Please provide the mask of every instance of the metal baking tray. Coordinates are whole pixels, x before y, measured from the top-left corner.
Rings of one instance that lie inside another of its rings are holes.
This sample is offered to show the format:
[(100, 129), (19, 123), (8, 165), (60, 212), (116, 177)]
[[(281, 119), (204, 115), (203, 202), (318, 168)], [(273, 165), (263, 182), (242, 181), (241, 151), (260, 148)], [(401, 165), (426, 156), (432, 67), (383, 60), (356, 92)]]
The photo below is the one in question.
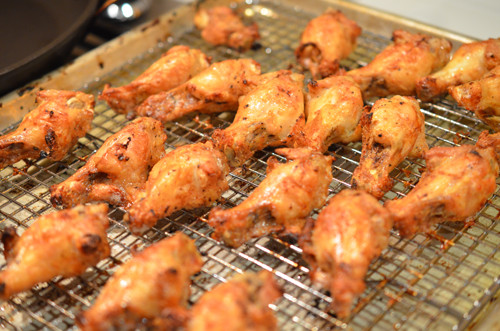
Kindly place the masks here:
[[(177, 231), (182, 231), (194, 239), (205, 260), (202, 272), (194, 277), (190, 302), (196, 302), (202, 293), (239, 272), (266, 269), (273, 272), (286, 294), (272, 306), (278, 319), (280, 330), (319, 330), (340, 329), (463, 330), (477, 325), (495, 301), (500, 283), (500, 255), (498, 251), (500, 240), (500, 203), (498, 190), (478, 214), (465, 223), (446, 223), (436, 226), (431, 234), (419, 234), (404, 240), (395, 232), (391, 233), (390, 245), (371, 265), (366, 277), (367, 289), (357, 303), (350, 318), (341, 321), (325, 309), (332, 300), (328, 292), (312, 284), (308, 276), (309, 268), (301, 257), (301, 249), (292, 241), (269, 236), (253, 240), (237, 249), (230, 249), (210, 238), (211, 228), (205, 223), (210, 208), (180, 211), (163, 220), (142, 236), (133, 236), (122, 222), (123, 209), (112, 209), (110, 215), (112, 222), (108, 234), (112, 249), (112, 255), (80, 276), (67, 279), (55, 278), (0, 304), (0, 328), (29, 330), (42, 329), (55, 330), (74, 329), (74, 317), (90, 306), (107, 280), (120, 264), (131, 257), (131, 251), (138, 250)], [(70, 64), (0, 99), (0, 128), (2, 134), (12, 129), (33, 106), (35, 92), (42, 88), (75, 89), (98, 95), (105, 83), (121, 86), (136, 77), (172, 45), (183, 44), (203, 50), (216, 61), (232, 58), (251, 57), (261, 63), (264, 72), (295, 66), (293, 51), (298, 44), (300, 34), (308, 21), (330, 7), (339, 9), (364, 28), (354, 53), (341, 64), (347, 68), (355, 68), (366, 64), (389, 43), (392, 31), (399, 28), (447, 37), (457, 46), (472, 39), (344, 1), (245, 1), (245, 2), (205, 1), (203, 5), (230, 4), (249, 19), (258, 22), (262, 38), (261, 48), (241, 54), (223, 47), (212, 47), (205, 43), (192, 25), (195, 5), (184, 6), (136, 29), (78, 58)], [(54, 210), (49, 201), (49, 187), (64, 180), (84, 164), (84, 158), (96, 151), (107, 137), (116, 132), (127, 122), (125, 117), (114, 112), (104, 102), (97, 102), (92, 129), (61, 162), (42, 160), (28, 164), (22, 161), (0, 171), (0, 229), (13, 224), (21, 231), (32, 223), (36, 217)], [(473, 114), (459, 107), (448, 97), (437, 103), (420, 103), (426, 119), (427, 142), (431, 146), (454, 146), (465, 143), (474, 143), (479, 133), (486, 128)], [(272, 148), (259, 152), (241, 168), (229, 174), (230, 189), (225, 193), (220, 203), (226, 208), (239, 204), (265, 178), (266, 159), (274, 154)], [(230, 125), (233, 114), (225, 113), (218, 115), (201, 115), (193, 119), (183, 119), (167, 125), (167, 149), (208, 139), (214, 128)], [(349, 186), (352, 172), (359, 162), (361, 143), (332, 146), (329, 152), (337, 158), (332, 167), (334, 179), (330, 187), (330, 196)], [(391, 174), (397, 184), (383, 199), (406, 195), (418, 180), (423, 160), (405, 161)], [(0, 256), (0, 266), (5, 266), (5, 260)]]

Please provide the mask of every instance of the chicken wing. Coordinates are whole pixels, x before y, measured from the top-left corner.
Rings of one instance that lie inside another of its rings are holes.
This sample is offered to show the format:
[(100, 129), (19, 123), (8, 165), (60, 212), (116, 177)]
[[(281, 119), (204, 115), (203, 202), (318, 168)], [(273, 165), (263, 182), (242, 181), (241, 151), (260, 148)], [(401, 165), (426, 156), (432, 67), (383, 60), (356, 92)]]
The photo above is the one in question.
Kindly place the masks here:
[(389, 174), (395, 167), (407, 157), (422, 157), (428, 148), (425, 138), (425, 127), (424, 116), (420, 110), (418, 102), (412, 97), (395, 96), (389, 99), (379, 99), (373, 106), (371, 110), (364, 113), (361, 121), (362, 129), (362, 151), (359, 166), (354, 170), (352, 181), (353, 188), (363, 189), (377, 198), (381, 198), (385, 193), (391, 189), (393, 184)]
[(231, 8), (224, 6), (219, 6), (208, 9), (199, 9), (195, 14), (194, 19), (194, 23), (197, 29), (201, 30), (201, 35), (204, 40), (213, 45), (224, 45), (242, 52), (249, 50), (253, 45), (255, 41), (260, 38), (258, 26), (254, 23), (246, 27), (240, 18)]
[(67, 208), (79, 204), (95, 201), (107, 202), (113, 205), (127, 207), (134, 201), (137, 194), (144, 187), (150, 170), (165, 154), (164, 143), (167, 137), (160, 122), (151, 118), (138, 118), (113, 135), (108, 138), (97, 152), (91, 156), (87, 163), (74, 174), (61, 183), (50, 187), (52, 205), (61, 205)]
[(227, 157), (230, 165), (234, 167), (240, 166), (246, 161), (257, 151), (269, 146), (274, 146), (292, 144), (295, 137), (302, 133), (305, 123), (303, 85), (303, 75), (293, 74), (289, 71), (283, 70), (278, 72), (268, 73), (261, 78), (262, 82), (259, 86), (240, 98), (239, 105), (234, 121), (230, 126), (222, 130), (215, 130), (212, 137), (216, 145)]
[(147, 98), (136, 110), (136, 114), (140, 116), (147, 116), (155, 118), (163, 122), (163, 123), (174, 120), (192, 112), (211, 113), (215, 113), (237, 109), (238, 105), (238, 98), (245, 94), (256, 86), (260, 72), (260, 66), (256, 61), (249, 59), (231, 59), (215, 63), (185, 83), (167, 92), (162, 92)]
[(0, 169), (24, 159), (32, 159), (47, 158), (53, 161), (60, 161), (76, 143), (79, 138), (85, 135), (90, 128), (93, 117), (94, 96), (80, 92), (57, 90), (42, 90), (37, 93), (37, 100), (38, 106), (24, 117), (18, 128), (12, 132), (0, 137)]
[(129, 114), (133, 115), (133, 111), (148, 97), (161, 92), (170, 90), (184, 83), (208, 67), (211, 59), (198, 49), (192, 49), (186, 46), (174, 46), (165, 53), (160, 59), (155, 62), (145, 71), (130, 83), (120, 87), (112, 88), (108, 83), (104, 88), (99, 98), (106, 101), (111, 108), (120, 113)]
[(41, 282), (46, 282), (59, 275), (65, 277), (71, 277), (81, 274), (89, 267), (95, 265), (110, 254), (110, 249), (107, 239), (106, 233), (109, 223), (107, 216), (108, 207), (103, 204), (98, 205), (82, 206), (55, 212), (42, 216), (19, 237), (14, 227), (7, 227), (2, 234), (2, 240), (7, 267), (0, 272), (0, 298), (5, 300), (17, 293), (24, 291)]
[(380, 255), (383, 250), (387, 247), (392, 221), (390, 213), (379, 204), (377, 200), (365, 192), (346, 189), (335, 195), (320, 213), (316, 221), (311, 219), (307, 223), (303, 236), (298, 240), (303, 250), (304, 259), (310, 264), (311, 270), (310, 275), (313, 281), (330, 291), (333, 298), (332, 307), (338, 317), (343, 318), (348, 317), (353, 303), (365, 289), (364, 279), (371, 261)]
[(449, 88), (449, 92), (456, 101), (457, 101), (458, 105), (475, 112), (475, 115), (497, 132), (500, 131), (500, 64), (479, 80)]
[(492, 39), (464, 44), (457, 49), (449, 63), (442, 69), (428, 76), (421, 78), (417, 83), (416, 91), (419, 98), (423, 101), (428, 101), (446, 93), (448, 88), (459, 85), (479, 79), (489, 71), (495, 67), (500, 65), (500, 38), (498, 39)]
[(300, 43), (295, 52), (296, 59), (302, 66), (310, 70), (313, 78), (318, 79), (326, 77), (336, 73), (339, 68), (339, 61), (348, 57), (351, 52), (355, 49), (357, 38), (361, 33), (361, 28), (353, 21), (349, 19), (341, 12), (337, 10), (329, 9), (326, 12), (310, 21), (301, 35)]
[(193, 331), (219, 331), (223, 330), (254, 331), (268, 331), (277, 330), (277, 321), (272, 311), (268, 306), (281, 296), (282, 292), (275, 281), (272, 273), (266, 271), (262, 271), (258, 273), (247, 273), (236, 276), (226, 283), (220, 284), (210, 291), (203, 294), (196, 304), (192, 308), (192, 318), (188, 325), (188, 330)]
[(313, 209), (322, 207), (328, 195), (328, 188), (332, 179), (331, 170), (332, 158), (305, 148), (299, 149), (292, 149), (284, 148), (276, 151), (293, 161), (283, 164), (279, 163), (272, 157), (268, 162), (267, 176), (245, 201), (233, 208), (224, 210), (220, 207), (216, 207), (210, 212), (208, 224), (216, 229), (212, 235), (215, 240), (221, 240), (229, 246), (237, 247), (250, 239), (276, 232), (286, 231), (290, 233), (299, 233), (302, 228), (304, 219)]
[(217, 200), (228, 187), (226, 176), (229, 172), (226, 158), (221, 152), (214, 148), (211, 142), (181, 146), (170, 152), (154, 166), (145, 185), (145, 189), (138, 194), (136, 202), (132, 205), (125, 216), (125, 220), (133, 233), (139, 234), (152, 227), (160, 219), (169, 215), (182, 208), (191, 209), (209, 205)]
[(147, 327), (152, 325), (155, 319), (163, 317), (162, 325), (167, 330), (174, 330), (183, 324), (187, 314), (186, 306), (189, 295), (190, 277), (201, 270), (203, 261), (193, 241), (183, 233), (178, 233), (173, 236), (153, 244), (134, 256), (119, 268), (107, 282), (92, 307), (77, 318), (77, 323), (82, 331), (91, 330), (135, 330), (141, 326)]
[(393, 43), (387, 47), (379, 54), (367, 65), (361, 68), (356, 69), (346, 72), (350, 76), (359, 84), (365, 98), (374, 96), (403, 95), (414, 95), (416, 92), (416, 84), (417, 80), (441, 68), (448, 62), (451, 49), (451, 43), (447, 40), (440, 38), (433, 37), (423, 34), (412, 34), (406, 31), (400, 30), (396, 30), (393, 34)]

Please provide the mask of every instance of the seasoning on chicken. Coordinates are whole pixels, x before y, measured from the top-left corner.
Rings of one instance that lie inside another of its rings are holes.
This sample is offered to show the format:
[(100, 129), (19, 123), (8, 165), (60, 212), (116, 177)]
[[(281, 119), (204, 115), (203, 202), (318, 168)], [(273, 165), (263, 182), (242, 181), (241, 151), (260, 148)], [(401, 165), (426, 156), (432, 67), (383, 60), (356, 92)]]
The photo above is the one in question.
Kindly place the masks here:
[(160, 122), (151, 118), (138, 118), (108, 138), (97, 152), (91, 156), (87, 163), (74, 174), (61, 183), (50, 187), (52, 205), (61, 205), (67, 208), (79, 204), (95, 201), (107, 202), (113, 205), (127, 207), (134, 201), (138, 192), (144, 188), (150, 170), (165, 154), (164, 143), (167, 137)]
[(408, 156), (413, 158), (422, 157), (428, 148), (425, 138), (425, 127), (424, 116), (420, 110), (418, 102), (412, 97), (395, 96), (389, 99), (381, 99), (377, 100), (370, 111), (364, 113), (361, 121), (362, 129), (362, 151), (359, 166), (354, 170), (352, 181), (353, 188), (365, 190), (377, 198), (381, 198), (384, 194), (392, 188), (393, 183), (389, 175), (392, 170)]
[(430, 74), (435, 71), (440, 69), (448, 62), (451, 49), (451, 43), (445, 39), (433, 37), (423, 34), (412, 34), (403, 30), (397, 30), (393, 32), (393, 43), (387, 47), (380, 53), (367, 65), (363, 67), (346, 72), (350, 76), (359, 84), (365, 98), (376, 96), (401, 95), (415, 95), (417, 80)]
[(77, 318), (77, 323), (82, 331), (91, 330), (135, 330), (141, 326), (150, 328), (159, 318), (164, 330), (174, 330), (184, 324), (188, 314), (186, 306), (189, 295), (190, 277), (200, 271), (203, 263), (202, 259), (193, 241), (183, 233), (178, 233), (173, 236), (155, 243), (135, 255), (121, 266), (107, 282), (92, 307)]
[(500, 65), (500, 38), (498, 39), (492, 39), (464, 44), (459, 47), (448, 64), (442, 69), (428, 76), (421, 78), (417, 83), (417, 87), (416, 91), (419, 98), (423, 101), (429, 101), (434, 98), (442, 95), (446, 93), (448, 88), (477, 80), (484, 76), (487, 72), (495, 67)]
[(268, 162), (267, 176), (245, 201), (233, 208), (224, 210), (220, 207), (215, 207), (210, 213), (208, 222), (215, 230), (211, 237), (217, 240), (221, 240), (230, 247), (237, 247), (250, 239), (277, 232), (299, 233), (302, 228), (304, 219), (313, 209), (322, 207), (327, 198), (329, 185), (332, 179), (331, 170), (332, 158), (305, 148), (299, 149), (292, 149), (284, 148), (276, 151), (292, 161), (281, 164), (274, 158), (270, 158)]
[(351, 52), (355, 49), (357, 38), (361, 33), (361, 28), (353, 21), (349, 19), (341, 12), (337, 10), (329, 9), (325, 13), (315, 18), (308, 23), (300, 38), (300, 44), (295, 51), (295, 55), (299, 63), (304, 67), (310, 70), (313, 78), (317, 79), (324, 78), (336, 73), (339, 68), (339, 61), (348, 57)]
[(79, 92), (59, 90), (42, 90), (37, 93), (37, 100), (38, 106), (24, 117), (18, 128), (12, 132), (0, 137), (0, 169), (24, 159), (32, 159), (47, 158), (53, 161), (60, 161), (76, 143), (79, 138), (85, 135), (90, 128), (93, 117), (94, 99), (92, 95)]
[(171, 121), (193, 112), (210, 113), (217, 113), (232, 110), (236, 110), (238, 106), (238, 98), (247, 93), (256, 86), (260, 73), (260, 66), (256, 61), (249, 59), (231, 59), (215, 63), (185, 83), (169, 91), (159, 93), (148, 98), (136, 109), (136, 114), (140, 116), (146, 116), (155, 118), (164, 123)]
[(390, 213), (381, 206), (376, 199), (365, 192), (361, 191), (345, 189), (333, 197), (328, 204), (320, 213), (316, 221), (310, 219), (298, 244), (303, 248), (304, 259), (310, 264), (311, 270), (310, 275), (312, 280), (331, 292), (333, 299), (331, 307), (339, 318), (345, 318), (349, 316), (353, 303), (364, 291), (366, 286), (364, 280), (371, 261), (380, 255), (383, 250), (387, 247), (392, 221)]
[(40, 216), (21, 236), (17, 235), (14, 227), (5, 228), (1, 239), (4, 246), (4, 254), (8, 266), (0, 272), (0, 298), (5, 300), (15, 294), (29, 289), (36, 284), (48, 281), (57, 276), (70, 277), (82, 274), (87, 268), (95, 265), (110, 254), (110, 248), (107, 240), (106, 231), (109, 225), (107, 214), (108, 208), (105, 204), (86, 206), (78, 206), (72, 209), (63, 210)]
[(208, 9), (199, 9), (195, 14), (194, 19), (194, 23), (197, 29), (201, 30), (201, 35), (204, 40), (213, 45), (224, 45), (242, 52), (249, 50), (254, 44), (254, 42), (260, 38), (258, 26), (254, 23), (248, 26), (244, 25), (241, 19), (231, 8), (224, 6), (219, 6)]
[(164, 91), (170, 90), (184, 83), (209, 66), (211, 59), (198, 49), (192, 49), (186, 46), (174, 46), (164, 54), (145, 71), (130, 83), (120, 87), (112, 88), (108, 83), (104, 88), (99, 98), (106, 101), (111, 108), (120, 113), (133, 115), (134, 110), (148, 97)]

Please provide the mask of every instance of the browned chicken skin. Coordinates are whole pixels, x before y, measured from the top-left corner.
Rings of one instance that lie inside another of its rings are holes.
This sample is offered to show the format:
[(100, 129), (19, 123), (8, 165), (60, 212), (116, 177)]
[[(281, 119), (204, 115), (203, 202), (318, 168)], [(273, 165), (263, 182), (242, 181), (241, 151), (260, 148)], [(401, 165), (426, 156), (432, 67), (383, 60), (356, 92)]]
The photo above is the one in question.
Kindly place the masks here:
[(325, 13), (315, 18), (308, 23), (300, 38), (300, 44), (295, 51), (295, 55), (299, 63), (304, 67), (310, 70), (313, 78), (318, 79), (326, 77), (336, 73), (339, 68), (339, 61), (349, 56), (356, 46), (357, 37), (361, 34), (361, 28), (353, 21), (347, 18), (342, 12), (332, 9), (328, 9)]
[(379, 204), (377, 200), (365, 192), (346, 189), (335, 195), (320, 213), (316, 221), (311, 219), (307, 224), (303, 235), (299, 241), (302, 248), (305, 260), (311, 265), (311, 279), (330, 291), (333, 298), (332, 308), (339, 318), (349, 317), (353, 303), (365, 289), (364, 279), (370, 263), (375, 258), (387, 247), (392, 225), (391, 215)]
[(139, 193), (136, 201), (124, 217), (132, 232), (139, 234), (155, 225), (158, 220), (169, 215), (182, 208), (191, 209), (209, 205), (217, 200), (228, 187), (226, 176), (229, 172), (226, 158), (221, 152), (214, 148), (211, 142), (181, 146), (170, 152), (154, 166), (145, 185), (145, 189)]
[(240, 166), (244, 163), (257, 151), (269, 146), (274, 146), (291, 144), (297, 135), (301, 134), (305, 123), (303, 85), (303, 75), (293, 74), (289, 71), (284, 70), (266, 74), (261, 77), (262, 84), (240, 98), (239, 105), (234, 121), (230, 126), (222, 130), (215, 130), (212, 136), (217, 147), (222, 150), (227, 157), (230, 165), (234, 167)]
[(188, 330), (193, 331), (220, 331), (224, 330), (251, 331), (268, 331), (277, 330), (277, 321), (272, 311), (268, 306), (281, 296), (282, 292), (275, 281), (272, 273), (266, 271), (262, 271), (258, 273), (247, 273), (236, 276), (227, 282), (216, 286), (211, 291), (204, 293), (192, 309), (192, 319), (190, 320)]
[(237, 247), (250, 239), (262, 236), (274, 232), (286, 231), (292, 233), (299, 233), (302, 227), (304, 219), (313, 209), (322, 207), (328, 195), (328, 188), (332, 179), (331, 170), (332, 157), (304, 148), (302, 149), (280, 149), (276, 151), (293, 161), (283, 164), (279, 163), (272, 157), (268, 162), (267, 176), (245, 201), (233, 208), (224, 210), (220, 207), (215, 207), (210, 213), (208, 222), (215, 230), (211, 237), (217, 240), (221, 240), (226, 244), (233, 247)]
[(128, 114), (132, 114), (136, 107), (142, 103), (147, 97), (161, 92), (170, 90), (184, 83), (209, 66), (211, 60), (203, 53), (197, 49), (191, 49), (186, 46), (174, 46), (168, 50), (165, 54), (129, 84), (119, 87), (113, 88), (106, 84), (99, 98), (106, 101), (111, 108), (120, 113)]
[(37, 93), (38, 106), (24, 117), (18, 128), (12, 132), (0, 137), (0, 169), (24, 159), (37, 159), (45, 157), (53, 161), (60, 161), (76, 143), (79, 138), (85, 135), (90, 128), (93, 117), (94, 96), (80, 92), (57, 90), (42, 90)]
[(425, 138), (425, 127), (424, 116), (420, 110), (419, 103), (412, 97), (395, 96), (389, 99), (379, 99), (368, 112), (364, 113), (361, 121), (362, 125), (362, 151), (359, 166), (354, 170), (352, 181), (353, 188), (358, 188), (368, 192), (377, 198), (381, 198), (385, 193), (391, 189), (393, 184), (389, 175), (392, 170), (407, 157), (422, 157), (428, 148)]
[(0, 272), (0, 298), (5, 300), (15, 294), (29, 289), (37, 283), (48, 281), (56, 276), (71, 277), (81, 274), (89, 267), (93, 266), (110, 254), (110, 249), (107, 239), (106, 233), (109, 223), (107, 216), (108, 207), (103, 204), (98, 205), (82, 206), (55, 212), (42, 216), (19, 237), (13, 227), (6, 228), (3, 233), (2, 240), (7, 267)]
[(393, 43), (387, 47), (380, 53), (367, 65), (361, 68), (356, 69), (346, 72), (350, 76), (359, 84), (365, 98), (376, 96), (387, 96), (392, 94), (407, 95), (414, 95), (415, 93), (417, 80), (441, 68), (448, 62), (451, 49), (451, 43), (447, 40), (440, 38), (432, 37), (422, 34), (412, 34), (406, 31), (400, 30), (396, 30), (393, 34)]
[(255, 22), (249, 26), (245, 26), (240, 18), (231, 8), (224, 6), (219, 6), (208, 9), (200, 9), (195, 13), (194, 22), (195, 26), (201, 31), (201, 35), (204, 40), (213, 45), (224, 45), (242, 52), (244, 52), (251, 48), (255, 41), (260, 38), (258, 27)]
[(484, 76), (487, 72), (495, 67), (500, 65), (500, 38), (498, 39), (492, 39), (464, 44), (459, 47), (448, 64), (442, 69), (428, 76), (421, 78), (417, 83), (417, 95), (423, 101), (427, 101), (446, 93), (448, 88), (477, 80)]
[(95, 201), (107, 202), (113, 205), (128, 207), (134, 200), (139, 190), (143, 189), (151, 169), (165, 154), (164, 143), (167, 137), (160, 122), (151, 118), (138, 118), (113, 135), (108, 138), (97, 152), (91, 156), (87, 163), (74, 174), (62, 183), (54, 185), (50, 188), (51, 196), (51, 202), (55, 205), (61, 205), (67, 208), (79, 204)]
[(136, 114), (140, 116), (147, 116), (155, 118), (164, 123), (176, 119), (193, 112), (210, 113), (215, 113), (237, 109), (238, 105), (238, 98), (247, 93), (256, 86), (260, 73), (260, 66), (256, 61), (249, 59), (231, 59), (215, 63), (185, 83), (169, 91), (159, 93), (148, 98), (136, 109)]
[(76, 320), (81, 330), (134, 330), (141, 325), (150, 326), (159, 318), (163, 317), (162, 326), (167, 330), (174, 330), (185, 322), (187, 313), (186, 308), (189, 293), (190, 280), (191, 276), (200, 271), (203, 261), (193, 241), (182, 233), (177, 233), (173, 237), (159, 241), (146, 248), (120, 267), (107, 282), (93, 306)]

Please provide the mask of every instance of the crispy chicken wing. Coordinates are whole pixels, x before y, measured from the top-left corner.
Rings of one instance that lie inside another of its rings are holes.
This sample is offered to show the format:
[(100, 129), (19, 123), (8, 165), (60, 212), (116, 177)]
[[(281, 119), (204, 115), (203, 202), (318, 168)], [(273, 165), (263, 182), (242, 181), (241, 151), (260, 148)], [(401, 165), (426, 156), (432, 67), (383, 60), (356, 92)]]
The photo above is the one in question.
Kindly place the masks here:
[(217, 200), (228, 187), (226, 176), (230, 171), (225, 156), (213, 146), (211, 142), (199, 143), (179, 147), (169, 153), (155, 165), (151, 171), (144, 190), (139, 193), (136, 201), (130, 208), (125, 216), (125, 219), (133, 233), (139, 234), (155, 225), (158, 220), (169, 215), (182, 208), (191, 209), (209, 205)]
[(359, 166), (354, 170), (352, 181), (353, 188), (363, 189), (377, 198), (381, 198), (385, 193), (391, 189), (393, 184), (389, 175), (392, 170), (407, 157), (422, 157), (428, 147), (425, 138), (425, 127), (424, 116), (420, 110), (418, 102), (412, 97), (395, 96), (389, 99), (379, 99), (373, 106), (371, 110), (364, 113), (361, 121), (362, 129), (362, 151)]
[(234, 120), (230, 126), (222, 130), (215, 130), (212, 136), (218, 148), (222, 150), (227, 157), (230, 165), (234, 167), (240, 166), (257, 151), (269, 146), (274, 146), (291, 144), (296, 136), (302, 132), (305, 123), (303, 85), (303, 75), (293, 74), (289, 71), (283, 70), (264, 75), (261, 79), (263, 83), (239, 99), (239, 107)]
[(210, 213), (208, 222), (215, 230), (211, 237), (217, 240), (221, 240), (226, 244), (233, 247), (237, 247), (250, 239), (262, 236), (274, 232), (286, 231), (292, 233), (300, 232), (305, 217), (314, 209), (323, 206), (328, 194), (328, 188), (332, 179), (331, 170), (332, 158), (305, 148), (299, 149), (292, 149), (284, 148), (276, 151), (293, 161), (284, 164), (278, 163), (275, 158), (271, 158), (268, 162), (267, 176), (245, 201), (233, 208), (224, 210), (220, 207), (215, 207)]
[(91, 156), (87, 163), (74, 174), (62, 183), (54, 185), (50, 188), (52, 205), (61, 205), (67, 208), (79, 204), (94, 201), (103, 201), (115, 205), (127, 207), (133, 202), (139, 190), (143, 189), (150, 170), (165, 154), (164, 143), (167, 137), (160, 122), (151, 118), (138, 118), (113, 135), (108, 138), (97, 152)]
[(184, 83), (209, 66), (210, 62), (209, 57), (197, 49), (191, 49), (186, 46), (174, 46), (165, 53), (160, 59), (155, 62), (145, 71), (130, 83), (120, 87), (112, 88), (108, 83), (104, 88), (99, 98), (106, 101), (111, 108), (120, 113), (128, 114), (132, 114), (136, 107), (142, 103), (147, 97), (161, 92), (170, 90)]
[(302, 32), (299, 45), (295, 52), (296, 59), (302, 66), (310, 70), (313, 78), (317, 79), (326, 77), (336, 73), (339, 68), (339, 61), (349, 56), (356, 46), (357, 37), (361, 34), (361, 28), (353, 21), (349, 19), (341, 12), (337, 10), (328, 9), (325, 13), (315, 18), (308, 23), (304, 31)]
[(108, 207), (103, 204), (98, 205), (80, 206), (43, 215), (20, 236), (16, 234), (15, 228), (7, 226), (2, 235), (2, 240), (7, 267), (0, 272), (0, 299), (7, 299), (15, 294), (29, 289), (37, 283), (48, 281), (56, 276), (71, 277), (81, 274), (89, 267), (95, 265), (110, 254), (110, 249), (107, 239), (106, 233), (109, 223), (107, 216)]
[(281, 296), (282, 292), (275, 281), (272, 273), (266, 271), (262, 271), (258, 273), (247, 273), (236, 276), (226, 283), (220, 284), (215, 287), (211, 291), (204, 293), (192, 309), (192, 318), (188, 325), (188, 330), (193, 331), (220, 331), (224, 330), (253, 331), (268, 331), (277, 330), (277, 321), (272, 311), (268, 306)]
[(45, 157), (54, 161), (60, 161), (76, 143), (79, 138), (85, 135), (90, 128), (93, 117), (94, 96), (80, 92), (57, 90), (42, 90), (37, 93), (38, 106), (24, 117), (18, 128), (12, 132), (0, 137), (0, 169), (24, 159), (37, 159)]
[(370, 263), (374, 258), (378, 257), (388, 244), (392, 222), (390, 213), (381, 206), (376, 199), (365, 192), (346, 189), (335, 195), (320, 213), (316, 221), (310, 219), (299, 242), (303, 250), (304, 257), (311, 267), (311, 279), (330, 291), (333, 298), (332, 308), (340, 318), (348, 317), (353, 303), (365, 289), (364, 279)]
[(185, 83), (172, 90), (165, 92), (161, 92), (146, 99), (136, 110), (137, 115), (153, 117), (163, 122), (163, 123), (174, 120), (192, 112), (211, 113), (215, 113), (237, 109), (238, 105), (238, 98), (247, 93), (256, 86), (260, 73), (260, 66), (256, 61), (249, 59), (231, 59), (215, 63)]
[(249, 26), (245, 26), (240, 18), (231, 8), (224, 6), (220, 6), (207, 9), (200, 9), (195, 13), (194, 20), (195, 26), (201, 31), (201, 35), (204, 40), (213, 45), (224, 45), (242, 52), (244, 52), (251, 48), (255, 41), (260, 38), (258, 26), (255, 22)]
[(441, 68), (448, 62), (451, 49), (451, 43), (447, 40), (440, 38), (433, 37), (423, 34), (412, 34), (406, 31), (400, 30), (396, 30), (393, 34), (393, 43), (387, 47), (379, 54), (367, 65), (361, 68), (355, 69), (347, 72), (360, 86), (363, 92), (365, 98), (376, 96), (387, 96), (392, 94), (407, 95), (414, 95), (415, 93), (417, 80)]
[(185, 322), (187, 312), (186, 307), (189, 296), (190, 277), (200, 271), (203, 261), (193, 241), (183, 233), (178, 233), (173, 236), (153, 244), (134, 256), (119, 268), (107, 282), (93, 306), (77, 319), (77, 323), (82, 330), (135, 330), (140, 326), (151, 327), (157, 318), (163, 319), (162, 323), (163, 329), (174, 330)]
[(464, 44), (459, 47), (448, 64), (442, 69), (428, 76), (421, 78), (417, 83), (417, 87), (416, 91), (419, 98), (423, 101), (428, 101), (435, 97), (440, 96), (446, 93), (448, 88), (459, 85), (479, 79), (489, 71), (495, 67), (500, 65), (500, 38), (498, 39), (492, 39)]

